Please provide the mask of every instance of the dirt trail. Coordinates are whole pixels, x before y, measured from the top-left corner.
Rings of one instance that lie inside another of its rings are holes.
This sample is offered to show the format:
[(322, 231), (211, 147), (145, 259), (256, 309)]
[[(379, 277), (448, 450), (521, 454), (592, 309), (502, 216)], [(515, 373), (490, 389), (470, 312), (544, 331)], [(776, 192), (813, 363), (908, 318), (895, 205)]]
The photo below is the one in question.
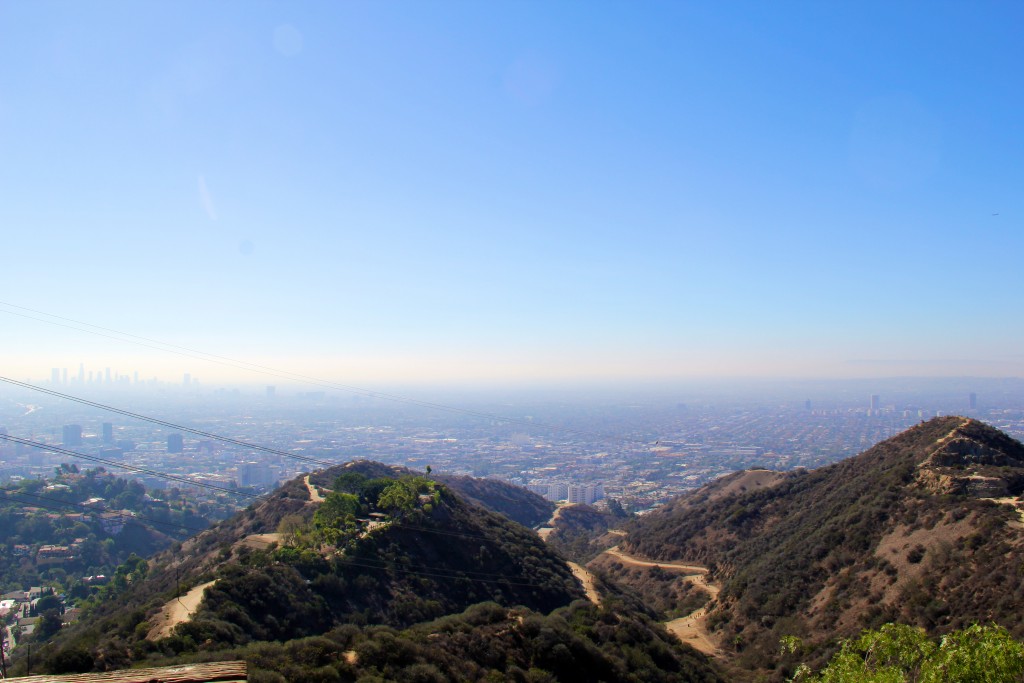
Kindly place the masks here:
[(657, 567), (664, 570), (677, 571), (684, 574), (681, 578), (706, 591), (711, 599), (707, 605), (683, 617), (665, 622), (666, 628), (683, 642), (690, 645), (699, 651), (710, 656), (718, 656), (722, 654), (706, 627), (705, 620), (709, 609), (713, 607), (719, 595), (720, 586), (707, 580), (708, 569), (704, 566), (677, 562), (659, 562), (637, 558), (625, 553), (616, 546), (604, 552), (624, 564), (632, 566), (653, 568)]
[(549, 520), (542, 526), (535, 530), (541, 539), (547, 541), (548, 536), (554, 531), (555, 524), (560, 516), (563, 509), (572, 505), (573, 504), (563, 504), (557, 506)]
[[(586, 595), (589, 600), (596, 605), (600, 605), (601, 601), (600, 596), (596, 589), (595, 579), (592, 573), (584, 567), (574, 562), (566, 561), (573, 574), (582, 584)], [(537, 534), (546, 542), (549, 536), (554, 530), (555, 524), (563, 509), (573, 504), (565, 504), (557, 507), (553, 513), (551, 518), (545, 525), (536, 530)]]
[(317, 487), (311, 484), (310, 479), (310, 475), (306, 475), (304, 479), (305, 484), (309, 492), (311, 502), (316, 503), (321, 503), (324, 501), (324, 497), (320, 493)]
[(595, 579), (592, 573), (584, 567), (574, 562), (567, 562), (574, 575), (583, 585), (587, 598), (596, 605), (600, 606), (601, 602), (600, 596), (596, 589)]
[(183, 596), (177, 599), (172, 600), (166, 604), (147, 635), (147, 639), (154, 640), (170, 636), (173, 628), (178, 624), (189, 620), (201, 602), (206, 589), (214, 585), (217, 581), (211, 581), (195, 587)]
[(624, 564), (633, 566), (646, 567), (658, 567), (664, 569), (677, 570), (697, 575), (703, 575), (708, 573), (708, 569), (704, 566), (684, 563), (646, 560), (640, 559), (627, 554), (620, 550), (618, 546), (615, 546), (605, 551), (605, 553), (613, 556)]
[(686, 616), (665, 623), (666, 628), (684, 643), (688, 644), (704, 654), (711, 656), (719, 656), (723, 653), (715, 644), (706, 628), (704, 621), (707, 614), (707, 608), (701, 608)]
[(275, 532), (276, 533), (250, 534), (235, 544), (257, 549), (266, 549), (272, 543), (280, 543), (283, 537), (283, 534)]

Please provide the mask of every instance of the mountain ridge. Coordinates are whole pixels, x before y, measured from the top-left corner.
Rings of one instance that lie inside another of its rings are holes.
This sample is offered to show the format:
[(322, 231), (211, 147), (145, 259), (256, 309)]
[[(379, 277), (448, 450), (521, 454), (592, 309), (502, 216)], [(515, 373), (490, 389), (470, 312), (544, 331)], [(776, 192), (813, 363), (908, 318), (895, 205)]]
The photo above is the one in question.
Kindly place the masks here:
[(1024, 622), (1015, 607), (1024, 599), (1024, 591), (1012, 581), (1024, 555), (1024, 525), (1015, 506), (1024, 484), (1024, 446), (988, 425), (967, 418), (947, 417), (925, 422), (846, 460), (812, 471), (798, 471), (774, 477), (771, 485), (742, 490), (734, 484), (745, 475), (731, 475), (676, 500), (626, 526), (621, 545), (626, 552), (655, 560), (689, 562), (706, 566), (722, 589), (705, 622), (731, 660), (747, 670), (775, 668), (779, 677), (790, 663), (778, 654), (778, 640), (785, 635), (801, 636), (821, 658), (834, 649), (836, 640), (891, 620), (912, 623), (939, 634), (977, 622), (997, 621), (1019, 637), (1024, 636)]
[[(506, 680), (541, 681), (558, 672), (559, 680), (590, 680), (588, 670), (604, 672), (608, 681), (718, 682), (722, 680), (703, 656), (673, 639), (642, 609), (611, 593), (601, 606), (591, 605), (569, 567), (533, 530), (459, 496), (454, 487), (397, 467), (360, 461), (295, 478), (238, 515), (151, 559), (143, 576), (107, 604), (97, 606), (79, 623), (63, 631), (36, 656), (51, 673), (121, 668), (184, 661), (243, 658), (255, 668), (250, 680), (260, 683), (307, 680), (355, 680), (363, 675), (391, 680), (478, 680), (486, 674)], [(537, 515), (530, 493), (494, 481), (470, 488), (484, 501), (496, 494), (505, 505), (526, 501), (524, 515)], [(164, 611), (190, 590), (195, 605), (187, 618), (170, 621)], [(499, 654), (488, 653), (488, 647), (500, 643)]]

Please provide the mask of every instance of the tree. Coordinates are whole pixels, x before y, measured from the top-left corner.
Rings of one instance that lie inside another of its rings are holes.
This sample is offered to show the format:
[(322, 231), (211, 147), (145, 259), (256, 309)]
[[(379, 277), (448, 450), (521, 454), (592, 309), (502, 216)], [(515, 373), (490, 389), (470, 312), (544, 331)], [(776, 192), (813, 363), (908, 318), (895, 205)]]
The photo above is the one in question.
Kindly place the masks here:
[(63, 613), (63, 605), (60, 598), (52, 594), (47, 594), (38, 599), (33, 607), (40, 616), (43, 612), (51, 610), (56, 610), (58, 614)]
[[(804, 683), (940, 683), (951, 681), (962, 683), (1013, 683), (1019, 681), (1024, 673), (1024, 644), (1014, 641), (1007, 630), (997, 625), (987, 626), (974, 625), (943, 637), (939, 645), (931, 641), (922, 629), (900, 624), (885, 624), (880, 629), (864, 631), (859, 638), (846, 641), (820, 674), (814, 676), (806, 665), (800, 665), (792, 681)], [(783, 648), (792, 651), (799, 649), (798, 639), (784, 639)]]
[(394, 515), (399, 515), (412, 510), (416, 501), (416, 491), (412, 486), (403, 481), (394, 481), (386, 488), (381, 493), (377, 503), (378, 508), (386, 511)]
[(33, 633), (33, 639), (41, 642), (47, 640), (55, 634), (61, 629), (62, 623), (59, 610), (55, 609), (48, 609), (42, 613)]
[(300, 515), (295, 514), (291, 514), (283, 517), (278, 525), (277, 530), (286, 545), (295, 546), (301, 545), (304, 536), (307, 529), (307, 524)]
[(355, 530), (355, 517), (361, 509), (358, 496), (348, 493), (331, 492), (322, 502), (314, 515), (313, 524), (319, 540), (325, 543), (336, 544), (347, 534)]

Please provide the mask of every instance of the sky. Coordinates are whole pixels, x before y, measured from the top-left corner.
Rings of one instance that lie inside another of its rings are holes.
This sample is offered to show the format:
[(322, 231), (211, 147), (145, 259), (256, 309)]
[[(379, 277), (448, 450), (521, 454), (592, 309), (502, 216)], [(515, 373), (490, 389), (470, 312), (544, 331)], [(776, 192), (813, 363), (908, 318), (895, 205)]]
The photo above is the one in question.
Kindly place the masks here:
[(1021, 314), (1024, 123), (1024, 4), (1012, 2), (372, 2), (0, 2), (0, 367), (0, 376), (48, 377), (50, 367), (92, 368), (219, 381), (251, 379), (250, 373), (83, 330), (83, 323), (243, 361), (348, 382), (506, 382), (768, 377), (1024, 376), (1024, 318)]

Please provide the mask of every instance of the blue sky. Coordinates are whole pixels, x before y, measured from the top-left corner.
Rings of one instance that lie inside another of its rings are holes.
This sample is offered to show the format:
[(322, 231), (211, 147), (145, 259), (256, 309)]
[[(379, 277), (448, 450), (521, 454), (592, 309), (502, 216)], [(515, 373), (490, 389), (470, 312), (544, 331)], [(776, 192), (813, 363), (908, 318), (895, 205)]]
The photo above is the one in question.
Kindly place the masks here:
[[(0, 276), (0, 301), (216, 353), (339, 380), (404, 381), (781, 376), (1018, 375), (1024, 374), (1020, 221), (1024, 180), (1023, 5), (1018, 3), (234, 2), (1, 2), (0, 12), (0, 225), (6, 257)], [(223, 369), (3, 313), (0, 346), (14, 376), (43, 376), (52, 367), (103, 366), (160, 374), (228, 378)]]

